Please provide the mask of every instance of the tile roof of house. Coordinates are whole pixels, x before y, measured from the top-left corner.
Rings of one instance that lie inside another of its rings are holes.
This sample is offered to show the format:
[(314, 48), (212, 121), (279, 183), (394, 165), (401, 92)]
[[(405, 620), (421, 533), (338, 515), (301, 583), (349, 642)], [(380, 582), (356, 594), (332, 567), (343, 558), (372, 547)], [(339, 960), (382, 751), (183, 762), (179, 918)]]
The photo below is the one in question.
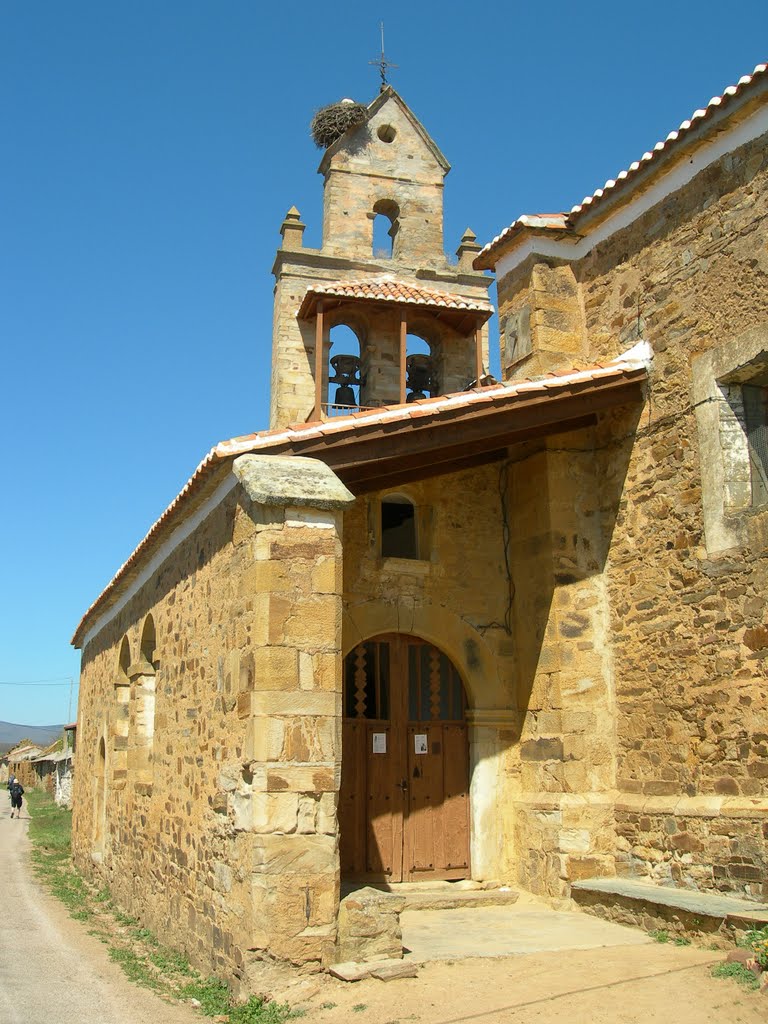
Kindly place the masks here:
[(513, 234), (526, 230), (575, 230), (580, 218), (627, 183), (631, 184), (639, 173), (668, 153), (685, 139), (688, 134), (713, 115), (762, 79), (768, 69), (768, 64), (762, 63), (756, 66), (752, 73), (744, 76), (735, 84), (724, 89), (722, 94), (712, 97), (706, 107), (698, 109), (676, 129), (671, 132), (640, 158), (574, 206), (567, 212), (521, 216), (486, 244), (477, 256), (474, 264), (477, 269), (491, 269), (493, 265), (488, 258), (496, 254)]
[(203, 485), (215, 471), (228, 461), (247, 453), (291, 455), (293, 446), (299, 447), (302, 441), (321, 439), (331, 445), (385, 426), (389, 429), (422, 423), (427, 416), (432, 421), (451, 420), (461, 411), (477, 407), (522, 404), (530, 398), (554, 397), (561, 392), (571, 392), (590, 387), (596, 389), (623, 380), (642, 380), (646, 377), (649, 355), (644, 342), (617, 359), (562, 374), (551, 373), (539, 379), (522, 379), (393, 406), (364, 410), (324, 421), (299, 424), (282, 429), (259, 432), (223, 441), (209, 451), (179, 494), (154, 524), (127, 560), (84, 614), (71, 640), (76, 646), (82, 639), (86, 622), (114, 593), (124, 579), (167, 530), (179, 511)]
[(326, 296), (335, 298), (362, 299), (463, 311), (474, 311), (489, 314), (493, 313), (493, 307), (487, 299), (472, 299), (453, 293), (429, 290), (391, 278), (382, 278), (351, 282), (347, 281), (312, 285), (307, 289), (300, 312), (302, 316), (311, 299)]

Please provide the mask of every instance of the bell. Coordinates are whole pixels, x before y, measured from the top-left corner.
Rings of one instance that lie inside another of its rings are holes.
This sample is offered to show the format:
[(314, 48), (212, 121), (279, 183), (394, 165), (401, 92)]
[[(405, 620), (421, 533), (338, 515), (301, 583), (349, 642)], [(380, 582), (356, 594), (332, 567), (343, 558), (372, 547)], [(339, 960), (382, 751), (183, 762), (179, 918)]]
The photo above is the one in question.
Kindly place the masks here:
[(359, 384), (360, 382), (358, 375), (360, 366), (360, 361), (358, 357), (347, 354), (339, 354), (330, 358), (330, 363), (334, 371), (334, 376), (330, 378), (330, 383), (347, 384)]
[(407, 403), (413, 402), (427, 398), (427, 395), (423, 391), (419, 390), (415, 390), (410, 392), (407, 396)]
[(335, 404), (342, 406), (356, 406), (357, 404), (354, 389), (349, 385), (343, 385), (337, 388), (335, 398)]

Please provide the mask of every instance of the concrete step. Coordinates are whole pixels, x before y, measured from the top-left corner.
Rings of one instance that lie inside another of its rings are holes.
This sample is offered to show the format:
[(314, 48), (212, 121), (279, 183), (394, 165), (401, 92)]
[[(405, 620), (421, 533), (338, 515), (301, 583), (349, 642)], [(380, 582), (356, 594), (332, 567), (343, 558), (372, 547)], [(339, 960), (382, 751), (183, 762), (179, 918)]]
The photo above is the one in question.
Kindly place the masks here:
[(621, 923), (639, 925), (647, 930), (666, 929), (682, 934), (694, 934), (728, 932), (738, 935), (749, 929), (768, 926), (768, 904), (749, 901), (732, 896), (657, 885), (630, 878), (593, 878), (571, 883), (571, 896), (582, 909), (601, 917)]

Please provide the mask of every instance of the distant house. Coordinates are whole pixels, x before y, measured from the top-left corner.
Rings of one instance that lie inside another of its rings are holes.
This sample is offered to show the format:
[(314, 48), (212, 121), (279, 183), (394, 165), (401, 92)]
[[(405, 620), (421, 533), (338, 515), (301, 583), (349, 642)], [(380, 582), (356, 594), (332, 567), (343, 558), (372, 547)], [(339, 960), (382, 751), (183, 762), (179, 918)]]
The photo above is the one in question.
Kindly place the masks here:
[(33, 761), (43, 752), (40, 747), (26, 742), (8, 752), (8, 760), (9, 772), (16, 776), (25, 788), (35, 788), (38, 778)]
[(72, 770), (75, 742), (76, 723), (64, 727), (63, 737), (59, 738), (32, 760), (35, 773), (35, 788), (44, 790), (51, 795), (59, 806), (71, 806)]

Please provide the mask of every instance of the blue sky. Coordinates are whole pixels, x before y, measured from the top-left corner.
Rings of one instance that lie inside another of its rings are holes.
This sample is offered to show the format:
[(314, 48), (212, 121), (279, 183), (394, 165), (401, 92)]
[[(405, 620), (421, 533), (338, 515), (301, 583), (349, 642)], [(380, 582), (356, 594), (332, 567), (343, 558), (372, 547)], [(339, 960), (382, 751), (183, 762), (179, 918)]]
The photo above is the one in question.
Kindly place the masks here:
[(484, 243), (520, 213), (567, 209), (642, 154), (692, 112), (767, 56), (765, 0), (731, 7), (706, 3), (581, 4), (337, 3), (260, 4), (254, 0), (6, 1), (0, 4), (0, 217), (0, 336), (3, 345), (2, 434), (5, 455), (0, 520), (4, 541), (0, 582), (0, 720), (37, 724), (66, 720), (70, 678), (78, 677), (79, 655), (68, 642), (82, 614), (216, 441), (267, 426), (273, 259), (284, 212), (296, 203), (307, 225), (305, 244), (319, 245), (321, 208), (320, 154), (307, 135), (314, 110), (347, 95), (367, 103), (377, 94), (378, 21), (384, 15), (392, 81), (454, 165), (446, 184), (446, 249), (453, 253), (467, 224)]

